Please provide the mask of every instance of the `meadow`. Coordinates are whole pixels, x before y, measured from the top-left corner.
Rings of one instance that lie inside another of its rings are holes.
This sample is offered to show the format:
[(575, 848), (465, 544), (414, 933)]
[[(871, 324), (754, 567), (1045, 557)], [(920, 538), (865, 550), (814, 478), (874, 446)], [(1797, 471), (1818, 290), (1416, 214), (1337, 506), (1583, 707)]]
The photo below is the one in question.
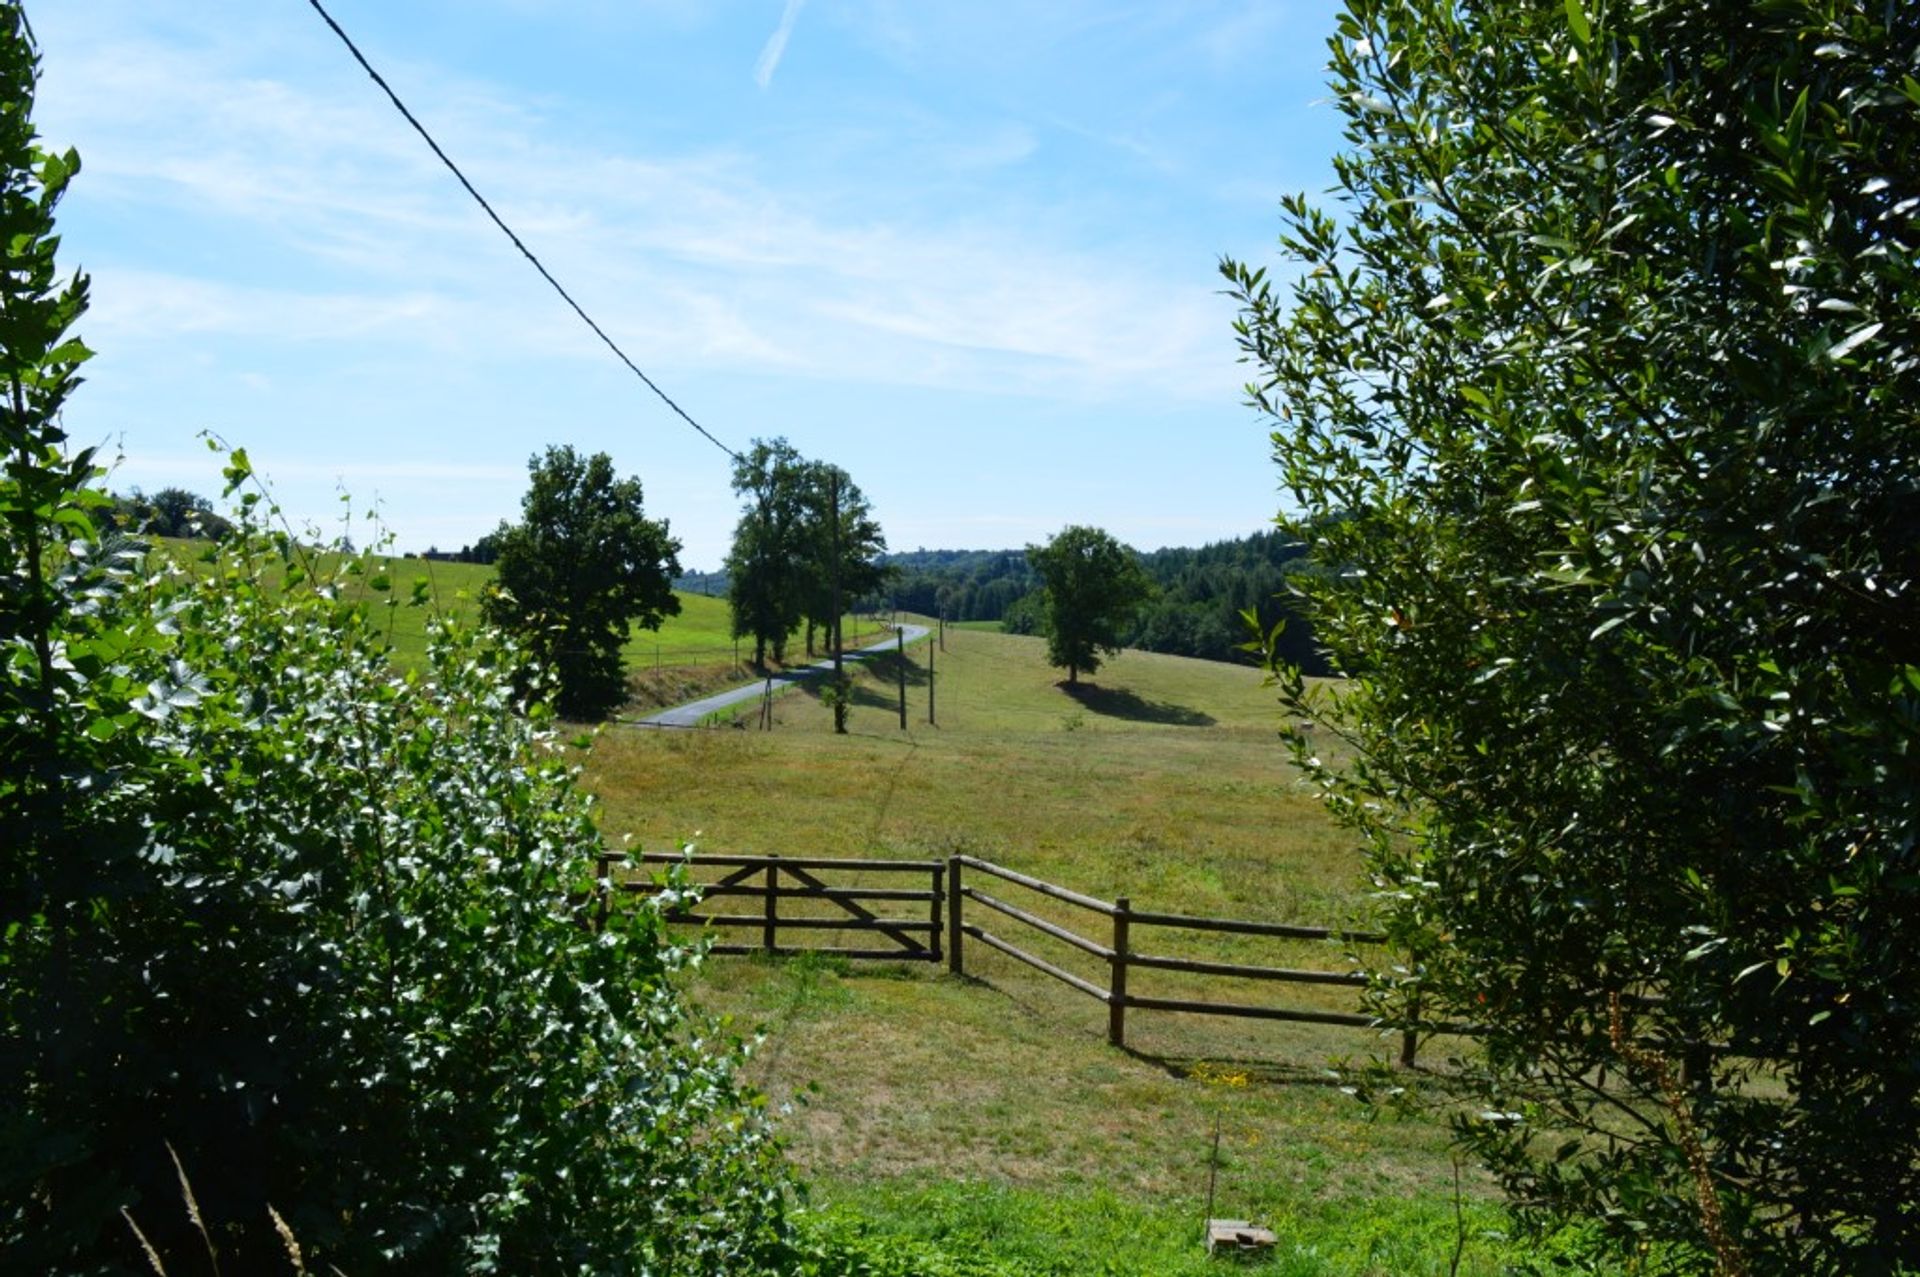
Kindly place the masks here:
[[(1372, 1031), (1135, 1013), (1126, 1051), (1107, 1046), (1103, 1006), (975, 943), (962, 978), (925, 963), (856, 963), (835, 957), (710, 958), (698, 974), (698, 995), (743, 1034), (764, 1034), (753, 1077), (787, 1113), (792, 1155), (821, 1202), (878, 1228), (1052, 1271), (1179, 1272), (1203, 1270), (1199, 1244), (1215, 1122), (1221, 1132), (1215, 1215), (1266, 1219), (1285, 1239), (1270, 1271), (1355, 1274), (1450, 1272), (1498, 1272), (1519, 1255), (1485, 1181), (1454, 1166), (1443, 1121), (1367, 1112), (1341, 1088), (1332, 1063), (1394, 1048)], [(610, 839), (643, 849), (906, 859), (970, 853), (1096, 896), (1129, 895), (1137, 908), (1310, 924), (1366, 921), (1369, 900), (1356, 855), (1293, 772), (1277, 737), (1279, 708), (1256, 670), (1127, 651), (1076, 692), (1059, 685), (1040, 640), (951, 627), (935, 656), (937, 725), (927, 722), (927, 643), (908, 650), (909, 729), (898, 727), (896, 657), (861, 673), (849, 736), (835, 737), (829, 710), (804, 689), (780, 699), (774, 730), (602, 731), (585, 758)], [(1191, 938), (1187, 952), (1269, 964), (1339, 968), (1353, 960), (1337, 944)], [(1232, 990), (1239, 999), (1352, 1010), (1352, 989)], [(1068, 967), (1087, 961), (1062, 945), (1023, 937), (1019, 942)], [(1090, 916), (1023, 899), (1046, 916), (1089, 934)], [(1194, 991), (1194, 979), (1154, 973), (1169, 997)], [(1422, 1056), (1443, 1071), (1446, 1043)]]
[[(724, 597), (676, 589), (681, 612), (664, 620), (658, 630), (634, 628), (623, 650), (635, 709), (680, 703), (751, 678), (751, 647), (732, 638), (730, 610)], [(404, 670), (425, 665), (428, 626), (440, 616), (468, 625), (479, 623), (481, 597), (495, 575), (492, 566), (405, 556), (372, 556), (345, 560), (349, 583), (343, 597), (371, 605), (375, 622), (392, 646), (394, 663)], [(191, 569), (208, 550), (207, 543), (160, 537), (161, 547), (170, 558)], [(842, 623), (849, 643), (868, 642), (886, 628), (874, 618), (849, 614)], [(328, 573), (341, 564), (341, 556), (329, 552), (317, 555), (316, 570)], [(788, 652), (789, 663), (803, 663), (806, 659), (803, 641)], [(424, 603), (411, 605), (417, 588)]]

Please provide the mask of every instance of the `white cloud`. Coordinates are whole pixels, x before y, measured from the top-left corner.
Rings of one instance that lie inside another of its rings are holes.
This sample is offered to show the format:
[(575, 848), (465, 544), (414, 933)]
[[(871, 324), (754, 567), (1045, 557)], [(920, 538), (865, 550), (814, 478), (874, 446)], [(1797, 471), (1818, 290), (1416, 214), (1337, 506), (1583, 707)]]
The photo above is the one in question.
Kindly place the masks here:
[[(856, 177), (823, 189), (784, 179), (769, 158), (734, 149), (639, 153), (597, 148), (486, 84), (410, 66), (405, 74), (413, 104), (508, 221), (635, 360), (669, 385), (695, 370), (774, 372), (857, 385), (1000, 391), (1079, 402), (1143, 397), (1231, 403), (1240, 382), (1208, 259), (1175, 274), (1142, 263), (1123, 246), (1071, 240), (1055, 209), (1027, 210), (956, 200), (930, 211), (867, 212)], [(210, 333), (279, 345), (379, 341), (472, 369), (611, 360), (381, 100), (259, 75), (245, 50), (164, 44), (127, 35), (98, 46), (69, 46), (51, 94), (62, 137), (78, 134), (89, 168), (76, 196), (126, 217), (173, 216), (233, 242), (213, 252), (170, 251), (96, 272), (94, 326), (121, 349)], [(1001, 122), (940, 139), (958, 171), (1020, 162), (1037, 144), (1025, 126)], [(790, 0), (761, 60), (770, 79), (802, 3)]]
[(792, 32), (805, 0), (786, 0), (778, 26), (763, 47), (755, 66), (754, 79), (762, 91), (767, 89), (783, 57)]

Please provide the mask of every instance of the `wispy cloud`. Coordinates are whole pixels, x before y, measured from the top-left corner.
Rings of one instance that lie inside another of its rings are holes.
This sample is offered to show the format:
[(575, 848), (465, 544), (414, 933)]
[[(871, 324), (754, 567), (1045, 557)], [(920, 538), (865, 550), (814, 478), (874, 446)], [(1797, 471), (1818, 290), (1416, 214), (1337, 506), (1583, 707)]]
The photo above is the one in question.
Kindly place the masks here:
[(756, 63), (754, 74), (756, 82), (762, 90), (767, 89), (783, 57), (793, 29), (806, 0), (786, 0), (779, 24), (764, 46)]
[[(630, 154), (544, 140), (543, 122), (477, 83), (443, 78), (429, 89), (442, 138), (563, 280), (649, 369), (746, 368), (866, 384), (1001, 388), (1054, 399), (1170, 393), (1183, 401), (1232, 395), (1238, 384), (1206, 261), (1186, 279), (1168, 279), (1097, 248), (1070, 246), (1024, 220), (968, 208), (945, 216), (851, 217), (775, 177), (750, 153)], [(60, 99), (69, 126), (89, 140), (89, 183), (79, 195), (132, 210), (220, 216), (238, 243), (254, 243), (258, 272), (180, 254), (163, 265), (116, 264), (97, 281), (93, 325), (124, 347), (201, 334), (254, 335), (278, 345), (396, 340), (465, 360), (604, 360), (405, 131), (364, 103), (339, 104), (289, 82), (247, 78), (186, 50), (127, 41), (70, 62)], [(1025, 127), (1006, 123), (946, 144), (982, 168), (1019, 162), (1035, 144)], [(565, 183), (529, 191), (526, 172), (563, 171)], [(803, 0), (789, 0), (781, 31), (789, 30)]]

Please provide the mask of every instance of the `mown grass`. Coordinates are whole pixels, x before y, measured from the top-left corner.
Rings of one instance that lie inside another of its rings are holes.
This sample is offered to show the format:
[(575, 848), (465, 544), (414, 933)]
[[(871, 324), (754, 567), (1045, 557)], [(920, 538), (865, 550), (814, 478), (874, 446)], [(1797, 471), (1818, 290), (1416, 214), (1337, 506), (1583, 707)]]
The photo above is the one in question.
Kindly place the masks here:
[[(1348, 1273), (1447, 1272), (1454, 1247), (1455, 1168), (1441, 1122), (1368, 1114), (1339, 1087), (1329, 1062), (1395, 1048), (1368, 1030), (1133, 1012), (1125, 1052), (1107, 1046), (1105, 1006), (972, 941), (963, 978), (927, 963), (856, 964), (840, 958), (710, 959), (699, 974), (700, 995), (744, 1031), (765, 1031), (752, 1076), (789, 1114), (792, 1155), (822, 1201), (909, 1237), (934, 1229), (963, 1249), (1035, 1260), (1033, 1271), (1196, 1272), (1213, 1121), (1222, 1131), (1216, 1215), (1268, 1220), (1287, 1238), (1272, 1271)], [(656, 851), (690, 840), (705, 851), (912, 859), (968, 852), (1105, 899), (1127, 894), (1136, 909), (1323, 924), (1366, 919), (1369, 901), (1355, 854), (1290, 768), (1277, 738), (1279, 707), (1254, 670), (1128, 651), (1078, 691), (1061, 686), (1039, 640), (948, 627), (945, 651), (933, 650), (938, 726), (927, 722), (927, 644), (908, 651), (909, 729), (898, 727), (896, 657), (860, 673), (850, 735), (839, 738), (813, 690), (780, 701), (775, 731), (606, 732), (585, 762), (610, 835)], [(1355, 991), (1135, 972), (1134, 992), (1353, 1010)], [(1347, 967), (1344, 945), (1158, 932), (1151, 950), (1283, 966)], [(1461, 1176), (1468, 1247), (1460, 1272), (1493, 1272), (1514, 1255), (1480, 1176)], [(1104, 985), (1104, 964), (970, 905), (970, 919)], [(1108, 920), (1000, 884), (983, 886), (1100, 942)]]

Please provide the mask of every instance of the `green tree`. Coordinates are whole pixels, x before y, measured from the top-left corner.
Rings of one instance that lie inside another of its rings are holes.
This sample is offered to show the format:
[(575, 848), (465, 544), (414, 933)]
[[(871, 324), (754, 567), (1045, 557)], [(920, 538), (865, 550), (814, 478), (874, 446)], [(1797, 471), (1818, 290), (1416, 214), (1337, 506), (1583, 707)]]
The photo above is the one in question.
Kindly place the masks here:
[(1528, 1214), (1592, 1219), (1627, 1249), (1650, 1242), (1677, 1267), (1874, 1274), (1920, 1263), (1920, 720), (1920, 232), (1920, 9), (1843, 0), (1665, 4), (1350, 0), (1332, 48), (1333, 90), (1351, 148), (1336, 161), (1343, 221), (1289, 199), (1283, 243), (1298, 269), (1285, 289), (1244, 265), (1225, 267), (1244, 309), (1238, 328), (1294, 510), (1281, 522), (1310, 545), (1318, 571), (1296, 576), (1318, 638), (1350, 682), (1317, 689), (1288, 674), (1284, 700), (1352, 737), (1356, 762), (1335, 770), (1295, 743), (1338, 815), (1363, 834), (1389, 929), (1412, 959), (1374, 991), (1387, 1024), (1475, 1023), (1486, 1030), (1463, 1067), (1479, 1095), (1458, 1126)]
[(804, 623), (808, 653), (813, 653), (816, 628), (827, 628), (829, 644), (837, 649), (841, 619), (834, 606), (836, 576), (841, 612), (856, 599), (880, 589), (888, 573), (879, 560), (887, 545), (867, 499), (843, 469), (803, 458), (785, 439), (759, 440), (734, 462), (733, 490), (746, 499), (726, 563), (734, 636), (755, 639), (755, 663), (763, 666), (770, 648), (776, 661), (784, 661), (787, 639)]
[(149, 532), (153, 535), (177, 538), (203, 537), (217, 540), (231, 530), (228, 522), (214, 511), (212, 503), (200, 494), (178, 487), (166, 487), (150, 495), (135, 494), (137, 504), (145, 510), (146, 526), (134, 530)]
[(1097, 673), (1103, 655), (1117, 653), (1138, 609), (1152, 597), (1153, 588), (1135, 553), (1100, 529), (1070, 525), (1043, 546), (1029, 545), (1025, 554), (1044, 586), (1042, 611), (1050, 664), (1068, 669), (1068, 684), (1077, 684), (1079, 672)]
[(881, 592), (891, 574), (879, 560), (886, 550), (886, 539), (864, 494), (843, 469), (820, 462), (807, 463), (802, 478), (802, 508), (808, 561), (804, 569), (804, 610), (810, 655), (814, 649), (813, 635), (816, 628), (824, 629), (830, 652), (843, 649), (843, 615), (854, 600)]
[(584, 458), (567, 446), (556, 446), (529, 461), (531, 480), (519, 524), (502, 524), (495, 534), (496, 588), (484, 601), (487, 619), (521, 636), (541, 667), (554, 671), (557, 684), (556, 707), (568, 719), (603, 718), (626, 699), (623, 649), (633, 625), (657, 630), (663, 619), (681, 611), (670, 584), (679, 572), (679, 542), (670, 537), (667, 523), (646, 518), (638, 478), (616, 479), (610, 457), (601, 452)]
[[(291, 1225), (314, 1271), (728, 1274), (782, 1269), (784, 1184), (776, 1147), (715, 1026), (694, 1018), (673, 980), (690, 955), (668, 942), (656, 910), (595, 893), (593, 808), (556, 752), (549, 712), (521, 707), (510, 684), (521, 654), (489, 637), (434, 627), (428, 678), (395, 677), (369, 590), (344, 588), (363, 561), (328, 570), (289, 533), (263, 534), (258, 493), (240, 499), (240, 527), (193, 573), (97, 536), (93, 518), (111, 505), (89, 450), (69, 451), (58, 418), (88, 351), (68, 333), (87, 303), (85, 278), (57, 278), (52, 213), (78, 159), (37, 148), (29, 119), (38, 62), (19, 6), (0, 1), (0, 450), (0, 1163), (0, 1269), (9, 1273), (152, 1272), (133, 1227), (179, 1272), (207, 1253), (180, 1193), (184, 1172), (222, 1272), (287, 1271), (274, 1213)], [(227, 466), (231, 486), (248, 481), (244, 453)]]
[(755, 643), (754, 665), (764, 667), (770, 647), (775, 661), (784, 661), (786, 641), (802, 621), (804, 606), (801, 566), (805, 558), (803, 481), (807, 464), (784, 438), (770, 441), (756, 440), (747, 453), (735, 459), (732, 488), (746, 500), (726, 562), (733, 637), (751, 637)]

